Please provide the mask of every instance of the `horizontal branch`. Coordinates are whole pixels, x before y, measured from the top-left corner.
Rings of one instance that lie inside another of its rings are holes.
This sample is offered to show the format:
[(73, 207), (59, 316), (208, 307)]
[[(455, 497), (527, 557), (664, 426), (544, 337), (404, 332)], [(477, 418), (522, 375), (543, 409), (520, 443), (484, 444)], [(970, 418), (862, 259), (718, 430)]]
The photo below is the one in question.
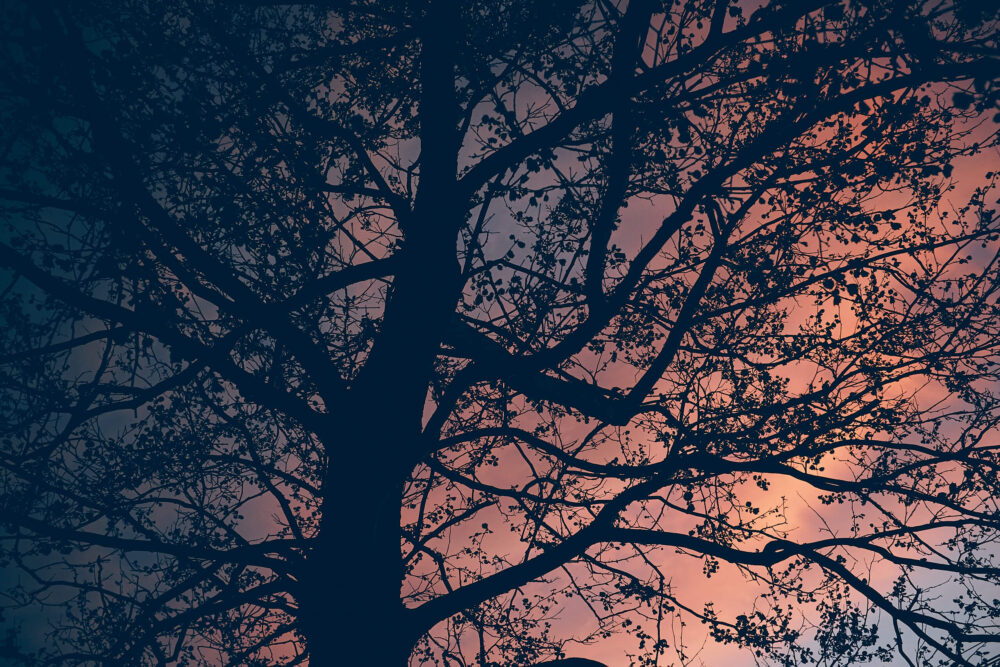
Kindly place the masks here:
[(29, 531), (36, 537), (52, 539), (67, 543), (76, 543), (93, 547), (104, 547), (123, 552), (137, 552), (156, 553), (178, 557), (206, 561), (243, 564), (264, 567), (280, 572), (290, 569), (288, 561), (267, 556), (267, 554), (291, 554), (293, 550), (305, 548), (305, 544), (297, 540), (279, 540), (241, 546), (223, 550), (190, 545), (120, 537), (58, 526), (50, 522), (32, 518), (20, 512), (0, 509), (0, 523)]

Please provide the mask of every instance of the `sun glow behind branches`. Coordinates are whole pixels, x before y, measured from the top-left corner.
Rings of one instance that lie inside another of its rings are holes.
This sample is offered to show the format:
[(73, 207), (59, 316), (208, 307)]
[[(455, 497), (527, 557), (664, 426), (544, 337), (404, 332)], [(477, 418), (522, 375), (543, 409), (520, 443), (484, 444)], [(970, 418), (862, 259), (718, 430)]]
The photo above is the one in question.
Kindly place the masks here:
[[(37, 60), (71, 73), (52, 106), (84, 117), (56, 149), (15, 150), (6, 171), (37, 169), (46, 176), (10, 187), (13, 247), (0, 246), (0, 259), (40, 285), (12, 299), (10, 313), (52, 290), (38, 314), (11, 322), (13, 358), (84, 331), (86, 337), (56, 374), (26, 363), (4, 387), (27, 424), (15, 446), (5, 440), (3, 520), (26, 534), (62, 527), (97, 531), (18, 542), (12, 551), (27, 574), (86, 573), (76, 626), (62, 638), (124, 661), (165, 660), (183, 641), (201, 661), (278, 660), (331, 649), (330, 628), (388, 662), (429, 629), (410, 661), (530, 663), (561, 650), (618, 664), (642, 650), (653, 664), (750, 661), (778, 638), (795, 654), (824, 649), (834, 660), (855, 658), (876, 621), (892, 644), (893, 622), (873, 607), (887, 591), (906, 613), (985, 612), (990, 599), (953, 604), (961, 578), (996, 556), (988, 544), (954, 543), (951, 570), (918, 574), (893, 591), (900, 559), (944, 557), (931, 552), (966, 514), (989, 534), (992, 399), (996, 229), (986, 212), (996, 195), (983, 168), (996, 127), (971, 103), (988, 96), (986, 84), (908, 85), (926, 64), (908, 19), (875, 2), (752, 14), (758, 5), (680, 2), (660, 14), (639, 3), (583, 3), (572, 11), (498, 2), (468, 4), (442, 24), (462, 57), (437, 70), (424, 64), (447, 40), (431, 39), (409, 4), (364, 3), (338, 14), (295, 6), (241, 9), (135, 2), (135, 20), (95, 13), (108, 38), (74, 53), (59, 21), (35, 36)], [(92, 227), (58, 247), (52, 237), (71, 229), (61, 206)], [(943, 617), (926, 615), (899, 641), (914, 656), (920, 625)], [(399, 611), (395, 551), (401, 540), (406, 572)], [(431, 167), (458, 145), (457, 175)], [(932, 37), (962, 37), (943, 15)], [(461, 136), (450, 143), (449, 113), (462, 114)], [(324, 618), (332, 604), (352, 612), (334, 625)], [(890, 514), (914, 525), (901, 535)]]

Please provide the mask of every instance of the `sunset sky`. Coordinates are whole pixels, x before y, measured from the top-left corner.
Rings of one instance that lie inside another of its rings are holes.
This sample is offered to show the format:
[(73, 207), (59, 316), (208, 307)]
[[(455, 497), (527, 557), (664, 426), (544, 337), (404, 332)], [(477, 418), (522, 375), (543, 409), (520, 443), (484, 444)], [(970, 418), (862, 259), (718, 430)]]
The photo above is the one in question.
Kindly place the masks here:
[(1000, 444), (1000, 199), (1000, 12), (961, 0), (705, 0), (268, 2), (59, 0), (5, 5), (0, 14), (0, 600), (0, 657), (15, 664), (531, 666), (568, 655), (619, 667), (893, 664), (1000, 665)]

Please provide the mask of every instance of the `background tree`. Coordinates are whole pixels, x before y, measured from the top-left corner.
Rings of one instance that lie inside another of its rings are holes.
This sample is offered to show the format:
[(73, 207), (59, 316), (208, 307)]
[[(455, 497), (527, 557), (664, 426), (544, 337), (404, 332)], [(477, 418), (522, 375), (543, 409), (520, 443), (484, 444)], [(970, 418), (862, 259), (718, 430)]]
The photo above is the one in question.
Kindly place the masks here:
[[(681, 619), (772, 664), (998, 663), (997, 538), (998, 223), (991, 207), (998, 75), (997, 14), (957, 0), (590, 2), (252, 2), (80, 0), (3, 5), (0, 192), (3, 214), (2, 505), (6, 616), (23, 628), (7, 653), (59, 664), (342, 664), (346, 654), (370, 664), (523, 664), (588, 650), (576, 643), (618, 638), (637, 662), (690, 664), (694, 654), (669, 633)], [(710, 582), (691, 580), (689, 563), (758, 592), (753, 603), (704, 599)], [(559, 612), (589, 619), (568, 629)]]

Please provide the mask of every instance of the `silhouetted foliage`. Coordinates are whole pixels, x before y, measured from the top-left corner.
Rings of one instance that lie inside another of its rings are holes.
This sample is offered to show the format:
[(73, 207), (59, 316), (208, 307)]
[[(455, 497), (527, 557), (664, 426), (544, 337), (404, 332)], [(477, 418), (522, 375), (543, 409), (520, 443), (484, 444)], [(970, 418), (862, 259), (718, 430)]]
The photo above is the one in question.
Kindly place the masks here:
[(0, 517), (8, 659), (49, 664), (349, 664), (521, 665), (621, 647), (623, 664), (695, 664), (702, 635), (771, 664), (999, 664), (998, 484), (1000, 225), (994, 210), (1000, 65), (997, 11), (972, 0), (728, 1), (393, 1), (42, 0), (2, 4), (0, 182), (3, 345), (0, 355)]

